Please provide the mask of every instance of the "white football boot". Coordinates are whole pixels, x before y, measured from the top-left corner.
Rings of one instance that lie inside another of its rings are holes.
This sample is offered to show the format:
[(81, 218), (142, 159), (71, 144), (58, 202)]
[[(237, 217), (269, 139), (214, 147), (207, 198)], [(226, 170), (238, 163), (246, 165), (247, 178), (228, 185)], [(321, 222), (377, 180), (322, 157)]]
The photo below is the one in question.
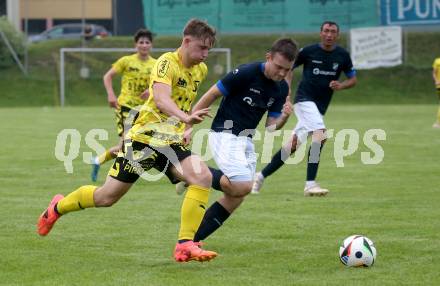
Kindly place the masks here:
[(304, 196), (308, 197), (311, 196), (325, 196), (330, 192), (328, 191), (330, 190), (321, 188), (319, 184), (315, 182), (315, 183), (312, 184), (308, 186), (306, 184), (306, 187), (304, 189)]

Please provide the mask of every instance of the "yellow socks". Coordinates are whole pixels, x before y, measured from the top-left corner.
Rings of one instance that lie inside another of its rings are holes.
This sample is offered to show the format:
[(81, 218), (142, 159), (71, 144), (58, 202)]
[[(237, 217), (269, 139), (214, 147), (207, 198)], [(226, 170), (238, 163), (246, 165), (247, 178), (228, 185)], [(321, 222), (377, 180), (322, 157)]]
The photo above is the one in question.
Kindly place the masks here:
[(115, 158), (116, 158), (116, 154), (113, 153), (108, 150), (106, 150), (106, 151), (97, 157), (97, 158), (99, 165), (101, 165), (106, 162)]
[(94, 192), (97, 188), (96, 186), (86, 185), (87, 186), (82, 186), (73, 192), (69, 194), (64, 198), (57, 203), (57, 210), (59, 214), (64, 214), (75, 211), (81, 210), (81, 209), (94, 207), (95, 205), (93, 197)]
[[(210, 189), (195, 185), (190, 185), (186, 193), (181, 209), (181, 223), (179, 233), (179, 240), (193, 240), (194, 236), (200, 225), (206, 210), (210, 192)], [(87, 186), (82, 186), (68, 195), (57, 203), (57, 209), (58, 213), (63, 214), (87, 208), (95, 207), (94, 198), (94, 193), (97, 187), (92, 185), (85, 185)]]
[(193, 240), (194, 236), (200, 225), (204, 215), (208, 201), (210, 192), (210, 189), (195, 185), (190, 185), (187, 191), (184, 199), (181, 210), (181, 223), (178, 240)]

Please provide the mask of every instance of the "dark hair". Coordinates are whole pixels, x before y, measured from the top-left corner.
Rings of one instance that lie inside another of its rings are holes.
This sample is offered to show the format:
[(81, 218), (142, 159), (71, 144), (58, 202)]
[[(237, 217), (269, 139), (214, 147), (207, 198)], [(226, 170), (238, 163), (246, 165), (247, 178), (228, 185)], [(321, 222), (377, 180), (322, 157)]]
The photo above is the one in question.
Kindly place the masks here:
[(336, 26), (337, 28), (337, 32), (339, 32), (339, 26), (336, 22), (332, 21), (325, 21), (321, 24), (320, 31), (324, 30), (323, 29), (324, 25), (328, 24), (328, 25), (332, 26)]
[(211, 27), (206, 21), (204, 21), (197, 19), (192, 19), (187, 22), (187, 23), (184, 28), (183, 33), (184, 36), (192, 36), (199, 39), (205, 40), (207, 39), (210, 43), (213, 47), (216, 41), (216, 32), (215, 28)]
[(135, 33), (134, 37), (134, 41), (137, 42), (140, 38), (144, 37), (149, 39), (151, 43), (152, 41), (153, 43), (153, 34), (150, 30), (146, 29), (140, 29)]
[(282, 38), (277, 40), (273, 43), (273, 44), (270, 50), (270, 52), (273, 56), (276, 52), (280, 54), (290, 61), (294, 61), (295, 60), (298, 53), (298, 46), (295, 41), (289, 38)]

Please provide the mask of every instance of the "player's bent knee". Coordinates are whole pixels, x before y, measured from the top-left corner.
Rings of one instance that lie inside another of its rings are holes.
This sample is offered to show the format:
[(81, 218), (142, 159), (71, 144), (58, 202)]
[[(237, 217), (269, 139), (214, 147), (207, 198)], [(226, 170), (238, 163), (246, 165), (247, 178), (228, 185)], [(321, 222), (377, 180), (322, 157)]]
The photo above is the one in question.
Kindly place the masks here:
[(204, 185), (211, 186), (212, 181), (212, 177), (211, 173), (207, 170), (207, 171), (200, 174), (200, 176), (197, 176), (197, 180), (199, 181), (201, 185)]
[(101, 187), (97, 188), (93, 196), (94, 202), (96, 207), (110, 207), (114, 204), (119, 201), (119, 200), (130, 188), (131, 184), (124, 183), (110, 177), (108, 177), (105, 184)]
[(244, 197), (246, 196), (251, 192), (252, 186), (248, 187), (250, 188), (244, 188), (239, 191), (237, 195), (239, 197)]
[(229, 196), (237, 198), (244, 197), (250, 193), (252, 188), (252, 181), (248, 181), (250, 182), (231, 182), (231, 186), (229, 191), (228, 194)]
[(186, 178), (186, 181), (191, 185), (195, 184), (196, 185), (207, 186), (211, 186), (212, 180), (212, 176), (208, 169), (206, 169), (199, 173), (192, 174)]
[(321, 129), (313, 131), (312, 137), (312, 141), (317, 142), (321, 142), (321, 144), (323, 144), (327, 138), (326, 131), (325, 129)]

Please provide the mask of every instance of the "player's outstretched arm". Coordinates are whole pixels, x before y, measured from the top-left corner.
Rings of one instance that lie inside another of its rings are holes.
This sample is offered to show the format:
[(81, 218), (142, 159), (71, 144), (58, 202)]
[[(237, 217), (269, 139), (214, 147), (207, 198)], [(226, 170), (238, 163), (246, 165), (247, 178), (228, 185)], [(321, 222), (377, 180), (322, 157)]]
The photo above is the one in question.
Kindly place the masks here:
[(266, 122), (266, 127), (268, 131), (273, 131), (281, 129), (285, 124), (292, 113), (293, 112), (293, 108), (292, 104), (290, 100), (290, 95), (286, 97), (286, 101), (283, 106), (281, 114), (279, 117), (274, 117), (268, 116)]
[(153, 85), (153, 99), (158, 109), (163, 112), (167, 115), (171, 117), (176, 117), (181, 121), (187, 124), (197, 124), (203, 121), (204, 117), (209, 116), (209, 108), (202, 109), (197, 112), (192, 112), (190, 115), (179, 109), (175, 102), (172, 100), (171, 95), (172, 90), (170, 85), (162, 83), (156, 82)]
[(107, 99), (110, 107), (115, 108), (117, 108), (118, 107), (117, 98), (114, 92), (112, 84), (113, 77), (117, 74), (117, 72), (114, 68), (110, 68), (103, 77), (103, 81), (107, 94)]
[(194, 106), (192, 110), (192, 114), (193, 113), (199, 110), (210, 107), (214, 101), (223, 95), (216, 85), (213, 85), (199, 100)]
[(355, 76), (352, 77), (347, 79), (342, 82), (336, 81), (331, 81), (329, 85), (330, 88), (336, 91), (337, 90), (347, 89), (352, 87), (356, 85), (357, 81), (357, 77)]
[[(194, 106), (191, 112), (192, 115), (204, 110), (208, 109), (216, 99), (222, 95), (222, 94), (215, 84), (199, 99), (199, 100)], [(187, 145), (191, 142), (192, 130), (192, 124), (186, 124), (185, 130), (183, 138), (183, 142), (186, 146)], [(212, 117), (209, 113), (205, 116)]]
[(167, 115), (171, 117), (173, 116), (184, 122), (188, 120), (189, 115), (179, 109), (175, 102), (171, 98), (172, 91), (172, 87), (166, 83), (155, 82), (153, 85), (153, 99), (158, 109), (163, 112)]

